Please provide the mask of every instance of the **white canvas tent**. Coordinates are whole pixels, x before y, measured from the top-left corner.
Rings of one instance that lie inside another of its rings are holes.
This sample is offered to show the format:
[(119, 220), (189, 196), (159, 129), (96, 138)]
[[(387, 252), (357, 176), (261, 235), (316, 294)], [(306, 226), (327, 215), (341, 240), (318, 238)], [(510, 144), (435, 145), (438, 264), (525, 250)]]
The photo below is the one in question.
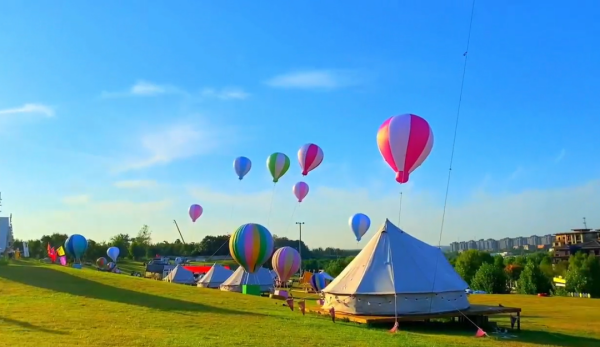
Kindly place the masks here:
[(226, 281), (221, 284), (220, 289), (224, 291), (242, 292), (242, 285), (260, 285), (262, 292), (272, 291), (274, 288), (274, 282), (268, 269), (261, 267), (255, 274), (250, 274), (247, 272), (240, 266)]
[(173, 269), (169, 273), (163, 280), (168, 282), (180, 284), (194, 284), (196, 281), (192, 272), (184, 268), (183, 266), (178, 265)]
[(465, 290), (468, 286), (452, 267), (440, 250), (413, 237), (386, 220), (386, 222), (350, 264), (323, 290), (325, 303), (323, 308), (328, 309), (332, 307), (339, 312), (366, 315), (393, 315), (424, 314), (463, 310), (470, 307)]
[(233, 274), (233, 271), (227, 269), (221, 265), (215, 263), (211, 268), (197, 283), (197, 287), (212, 288), (217, 288)]

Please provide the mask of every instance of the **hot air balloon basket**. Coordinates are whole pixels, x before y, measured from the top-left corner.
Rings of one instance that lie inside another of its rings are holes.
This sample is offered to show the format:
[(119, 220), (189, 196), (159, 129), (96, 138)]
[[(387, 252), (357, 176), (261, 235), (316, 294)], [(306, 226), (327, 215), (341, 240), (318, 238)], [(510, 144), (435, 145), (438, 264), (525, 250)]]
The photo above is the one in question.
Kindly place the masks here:
[(242, 285), (242, 293), (248, 295), (252, 295), (261, 296), (261, 286), (259, 285)]
[(73, 264), (72, 267), (76, 269), (82, 269), (82, 265), (80, 264)]

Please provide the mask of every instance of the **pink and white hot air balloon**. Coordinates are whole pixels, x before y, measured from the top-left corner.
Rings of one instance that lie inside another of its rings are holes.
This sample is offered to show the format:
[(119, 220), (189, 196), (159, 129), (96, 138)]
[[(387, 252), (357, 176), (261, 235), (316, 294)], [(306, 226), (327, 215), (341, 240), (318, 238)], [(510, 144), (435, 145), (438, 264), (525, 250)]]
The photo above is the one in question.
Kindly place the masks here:
[(301, 147), (298, 152), (298, 159), (300, 166), (302, 170), (302, 175), (305, 176), (311, 171), (318, 167), (322, 163), (324, 156), (323, 152), (321, 148), (315, 144), (310, 143)]
[(298, 202), (302, 202), (303, 200), (307, 195), (309, 191), (309, 187), (307, 183), (300, 181), (302, 182), (297, 182), (293, 187), (293, 191), (294, 195), (298, 198)]
[(409, 178), (409, 174), (419, 167), (425, 160), (432, 150), (434, 140), (432, 131), (427, 121), (419, 116), (412, 114), (405, 114), (394, 116), (385, 121), (379, 129), (377, 136), (377, 141), (380, 152), (386, 162), (396, 173), (396, 181), (402, 184), (408, 182)]
[(189, 211), (189, 215), (193, 222), (194, 222), (201, 216), (203, 212), (203, 208), (199, 205), (198, 204), (194, 204), (190, 206)]

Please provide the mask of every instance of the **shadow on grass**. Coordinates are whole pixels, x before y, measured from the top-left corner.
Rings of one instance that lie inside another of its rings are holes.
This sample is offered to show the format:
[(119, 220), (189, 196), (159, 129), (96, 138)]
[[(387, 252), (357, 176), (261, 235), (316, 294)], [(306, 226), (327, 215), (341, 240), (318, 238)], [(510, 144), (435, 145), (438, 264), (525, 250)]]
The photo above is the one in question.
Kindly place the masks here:
[(44, 267), (30, 266), (11, 266), (0, 268), (0, 278), (27, 285), (83, 297), (139, 306), (164, 311), (177, 311), (200, 312), (222, 314), (263, 316), (263, 314), (233, 310), (170, 298), (119, 288), (92, 281), (63, 272)]
[[(543, 345), (548, 345), (566, 347), (581, 347), (600, 346), (600, 339), (550, 332), (551, 331), (524, 330), (518, 331), (509, 329), (507, 334), (492, 334), (493, 329), (488, 329), (484, 328), (489, 335), (488, 339), (496, 339), (502, 341), (511, 341)], [(400, 322), (400, 330), (409, 332), (420, 333), (430, 335), (471, 336), (474, 337), (477, 328), (471, 323), (462, 324), (445, 321), (432, 321), (428, 323), (422, 322)], [(391, 329), (392, 324), (371, 325), (370, 327), (376, 329)]]
[(53, 330), (45, 328), (25, 322), (20, 321), (0, 316), (0, 324), (6, 324), (18, 326), (24, 329), (30, 330), (34, 330), (39, 332), (58, 335), (68, 335), (68, 333), (56, 330)]

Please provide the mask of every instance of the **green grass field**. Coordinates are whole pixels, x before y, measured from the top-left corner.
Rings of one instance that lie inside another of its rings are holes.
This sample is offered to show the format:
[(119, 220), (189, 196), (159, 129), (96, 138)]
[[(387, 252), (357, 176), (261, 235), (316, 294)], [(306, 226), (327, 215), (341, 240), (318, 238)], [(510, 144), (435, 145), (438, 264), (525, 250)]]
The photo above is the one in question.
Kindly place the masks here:
[[(473, 337), (475, 327), (461, 328), (446, 324), (402, 324), (400, 332), (394, 335), (387, 332), (388, 327), (368, 327), (346, 322), (332, 323), (330, 319), (310, 314), (303, 316), (298, 312), (292, 312), (278, 301), (263, 298), (180, 285), (122, 275), (100, 272), (88, 269), (79, 270), (52, 265), (44, 265), (28, 262), (14, 262), (8, 266), (0, 266), (0, 338), (3, 346), (32, 346), (37, 347), (63, 345), (76, 346), (345, 346), (409, 346), (413, 347), (456, 346), (576, 346), (587, 347), (600, 346), (600, 300), (556, 297), (547, 298), (513, 295), (471, 295), (471, 303), (523, 307), (522, 331), (517, 338), (505, 340), (492, 337), (479, 339)], [(497, 320), (502, 325), (508, 325), (508, 318)]]

